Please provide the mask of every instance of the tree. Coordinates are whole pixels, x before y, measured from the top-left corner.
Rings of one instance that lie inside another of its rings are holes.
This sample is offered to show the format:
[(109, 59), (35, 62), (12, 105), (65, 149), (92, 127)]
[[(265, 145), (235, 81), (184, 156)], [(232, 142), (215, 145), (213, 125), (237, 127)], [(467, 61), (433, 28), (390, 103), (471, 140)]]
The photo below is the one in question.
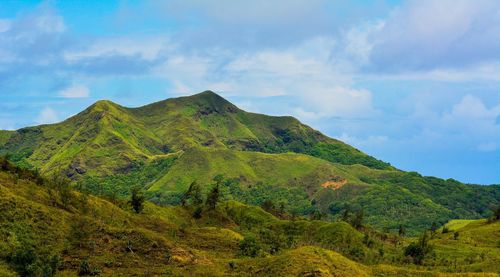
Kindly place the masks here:
[(182, 206), (186, 205), (188, 200), (192, 200), (191, 201), (193, 205), (198, 205), (202, 203), (203, 201), (202, 197), (201, 188), (196, 181), (193, 181), (190, 185), (188, 189), (183, 195), (181, 201)]
[(403, 225), (402, 226), (400, 223), (398, 232), (399, 236), (403, 237), (404, 235), (405, 237), (406, 231)]
[(405, 249), (405, 253), (404, 251), (405, 256), (411, 257), (412, 258), (414, 263), (417, 264), (421, 265), (426, 257), (426, 256), (432, 252), (432, 247), (429, 243), (429, 239), (428, 234), (425, 230), (418, 242), (413, 242), (408, 245)]
[(349, 222), (351, 211), (351, 209), (349, 205), (347, 203), (345, 206), (341, 217), (342, 221)]
[(362, 223), (364, 218), (364, 211), (361, 207), (356, 213), (354, 218), (351, 223), (351, 224), (354, 228), (358, 229), (362, 227)]
[[(72, 195), (72, 193), (70, 185), (70, 180), (67, 178), (59, 174), (53, 174), (51, 180), (51, 187), (55, 189), (57, 192), (61, 201), (63, 208), (67, 209), (69, 206), (71, 201)], [(57, 203), (56, 199), (52, 199), (54, 203)]]
[(11, 262), (16, 270), (20, 276), (34, 276), (39, 273), (39, 269), (37, 265), (38, 258), (33, 248), (26, 246), (22, 246), (21, 248), (17, 249), (15, 253), (11, 256)]
[(496, 207), (492, 209), (493, 211), (493, 219), (496, 220), (500, 220), (500, 205), (497, 205)]
[(454, 233), (454, 239), (457, 240), (458, 240), (459, 234), (458, 230), (457, 232), (456, 230)]
[(324, 216), (323, 215), (317, 208), (313, 210), (309, 215), (311, 220), (322, 220), (320, 219)]
[(145, 201), (145, 198), (142, 192), (139, 187), (136, 187), (132, 189), (131, 194), (131, 198), (129, 202), (136, 213), (140, 213), (143, 209), (143, 205)]
[(223, 174), (219, 174), (215, 176), (214, 175), (213, 180), (217, 185), (221, 185), (223, 183), (224, 179), (224, 175)]
[(214, 185), (214, 186), (209, 193), (206, 200), (206, 205), (207, 205), (209, 209), (215, 209), (216, 206), (219, 201), (220, 195), (219, 185), (218, 183)]
[(436, 222), (432, 222), (431, 228), (430, 229), (433, 235), (434, 234), (435, 234), (438, 228), (438, 226)]
[(243, 240), (240, 241), (239, 248), (240, 255), (244, 256), (255, 257), (260, 253), (261, 247), (254, 236), (250, 235), (246, 235)]
[(286, 211), (285, 204), (284, 202), (280, 202), (279, 207), (279, 214), (282, 216), (284, 216)]
[(261, 208), (266, 211), (269, 212), (271, 212), (275, 210), (275, 206), (272, 200), (266, 199), (268, 200), (266, 200), (261, 204)]

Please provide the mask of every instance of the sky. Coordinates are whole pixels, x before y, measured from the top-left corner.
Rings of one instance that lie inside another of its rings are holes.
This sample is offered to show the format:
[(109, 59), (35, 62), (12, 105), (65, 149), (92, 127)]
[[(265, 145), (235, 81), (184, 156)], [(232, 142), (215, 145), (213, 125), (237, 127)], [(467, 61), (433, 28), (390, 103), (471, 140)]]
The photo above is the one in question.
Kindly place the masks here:
[(213, 90), (245, 110), (273, 115), (291, 115), (330, 136), (344, 141), (401, 169), (444, 178), (453, 178), (464, 182), (482, 184), (500, 183), (500, 1), (494, 0), (391, 0), (256, 0), (252, 1), (232, 0), (104, 1), (81, 0), (65, 1), (24, 1), (2, 0), (0, 4), (0, 129), (16, 129), (28, 126), (57, 122), (75, 114), (99, 99), (108, 99), (125, 106), (134, 107), (169, 98)]

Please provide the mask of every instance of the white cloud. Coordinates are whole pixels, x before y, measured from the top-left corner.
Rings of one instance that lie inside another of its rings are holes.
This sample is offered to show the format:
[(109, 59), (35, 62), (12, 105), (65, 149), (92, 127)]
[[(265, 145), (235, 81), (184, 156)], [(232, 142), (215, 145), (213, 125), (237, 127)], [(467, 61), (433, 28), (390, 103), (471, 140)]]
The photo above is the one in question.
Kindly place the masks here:
[(161, 52), (171, 49), (170, 41), (168, 37), (164, 36), (149, 36), (132, 38), (128, 37), (115, 37), (99, 38), (83, 49), (70, 49), (64, 53), (64, 58), (70, 62), (77, 62), (82, 59), (91, 58), (108, 55), (139, 56), (142, 59), (151, 61), (152, 60), (157, 59)]
[(461, 0), (411, 0), (394, 10), (386, 20), (383, 28), (371, 30), (370, 39), (374, 44), (370, 59), (378, 71), (429, 70), (443, 68), (460, 68), (487, 62), (499, 61), (500, 55), (500, 6), (497, 0), (479, 0), (475, 1)]
[(65, 98), (87, 98), (89, 95), (89, 90), (86, 86), (82, 85), (74, 85), (72, 86), (67, 88), (59, 92), (59, 96)]
[(59, 121), (59, 118), (56, 112), (56, 111), (49, 107), (45, 107), (40, 113), (36, 120), (36, 123), (39, 124), (48, 124), (55, 123)]

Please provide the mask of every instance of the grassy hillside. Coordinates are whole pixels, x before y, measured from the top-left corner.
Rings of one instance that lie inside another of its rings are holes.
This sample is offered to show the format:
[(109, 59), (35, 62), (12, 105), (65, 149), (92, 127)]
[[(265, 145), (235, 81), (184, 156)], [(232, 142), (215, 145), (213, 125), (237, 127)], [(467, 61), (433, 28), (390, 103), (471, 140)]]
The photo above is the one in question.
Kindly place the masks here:
[(488, 250), (481, 263), (467, 263), (466, 259), (457, 259), (459, 265), (468, 265), (463, 267), (432, 265), (430, 259), (425, 266), (412, 266), (405, 264), (398, 241), (406, 243), (392, 235), (383, 234), (367, 228), (356, 230), (344, 222), (311, 221), (300, 218), (293, 220), (280, 219), (260, 208), (233, 201), (220, 202), (213, 211), (203, 206), (199, 216), (194, 216), (197, 205), (160, 207), (147, 202), (141, 214), (134, 213), (127, 202), (119, 201), (112, 202), (68, 189), (60, 183), (42, 178), (36, 172), (23, 170), (2, 161), (0, 173), (0, 275), (5, 276), (27, 275), (32, 276), (54, 276), (99, 275), (103, 276), (132, 275), (159, 275), (182, 276), (187, 274), (203, 276), (258, 276), (281, 275), (346, 276), (399, 276), (403, 275), (422, 276), (445, 276), (440, 272), (479, 271), (498, 272), (497, 253), (498, 223), (472, 222), (468, 225), (449, 223), (461, 232), (460, 239), (451, 241), (447, 234), (437, 235), (433, 240), (438, 258), (444, 250), (462, 257), (469, 257), (460, 253), (466, 244), (475, 249)]
[(147, 190), (148, 198), (160, 204), (178, 204), (181, 195), (194, 180), (200, 183), (205, 191), (209, 190), (214, 176), (221, 174), (225, 175), (224, 196), (226, 200), (235, 200), (253, 205), (259, 205), (270, 199), (277, 205), (283, 205), (288, 212), (300, 215), (320, 212), (324, 218), (336, 219), (348, 208), (354, 213), (363, 208), (366, 222), (381, 229), (395, 230), (402, 224), (414, 235), (435, 222), (442, 224), (454, 218), (474, 219), (488, 216), (490, 206), (500, 204), (500, 186), (473, 186), (454, 181), (422, 176), (416, 173), (402, 172), (339, 141), (328, 137), (290, 117), (275, 117), (245, 112), (213, 92), (204, 92), (193, 96), (170, 99), (137, 108), (126, 108), (109, 101), (99, 101), (82, 112), (60, 123), (25, 128), (12, 132), (0, 131), (0, 155), (9, 154), (11, 160), (22, 167), (39, 169), (43, 175), (62, 174), (68, 177), (83, 191), (112, 198), (126, 198), (132, 187), (139, 186)]

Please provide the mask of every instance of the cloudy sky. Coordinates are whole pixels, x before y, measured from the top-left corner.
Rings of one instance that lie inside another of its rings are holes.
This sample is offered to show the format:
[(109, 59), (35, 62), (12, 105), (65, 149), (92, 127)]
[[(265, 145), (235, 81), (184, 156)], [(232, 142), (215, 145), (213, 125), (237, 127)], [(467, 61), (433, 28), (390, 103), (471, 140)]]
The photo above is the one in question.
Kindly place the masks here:
[(234, 0), (104, 1), (25, 1), (3, 0), (0, 4), (0, 129), (15, 129), (27, 126), (60, 121), (78, 112), (98, 99), (109, 99), (123, 105), (135, 107), (166, 98), (193, 94), (210, 88), (246, 110), (276, 115), (292, 115), (322, 132), (345, 141), (402, 169), (474, 183), (500, 183), (500, 2), (495, 0), (418, 0), (411, 1), (385, 0), (264, 0), (244, 1)]

